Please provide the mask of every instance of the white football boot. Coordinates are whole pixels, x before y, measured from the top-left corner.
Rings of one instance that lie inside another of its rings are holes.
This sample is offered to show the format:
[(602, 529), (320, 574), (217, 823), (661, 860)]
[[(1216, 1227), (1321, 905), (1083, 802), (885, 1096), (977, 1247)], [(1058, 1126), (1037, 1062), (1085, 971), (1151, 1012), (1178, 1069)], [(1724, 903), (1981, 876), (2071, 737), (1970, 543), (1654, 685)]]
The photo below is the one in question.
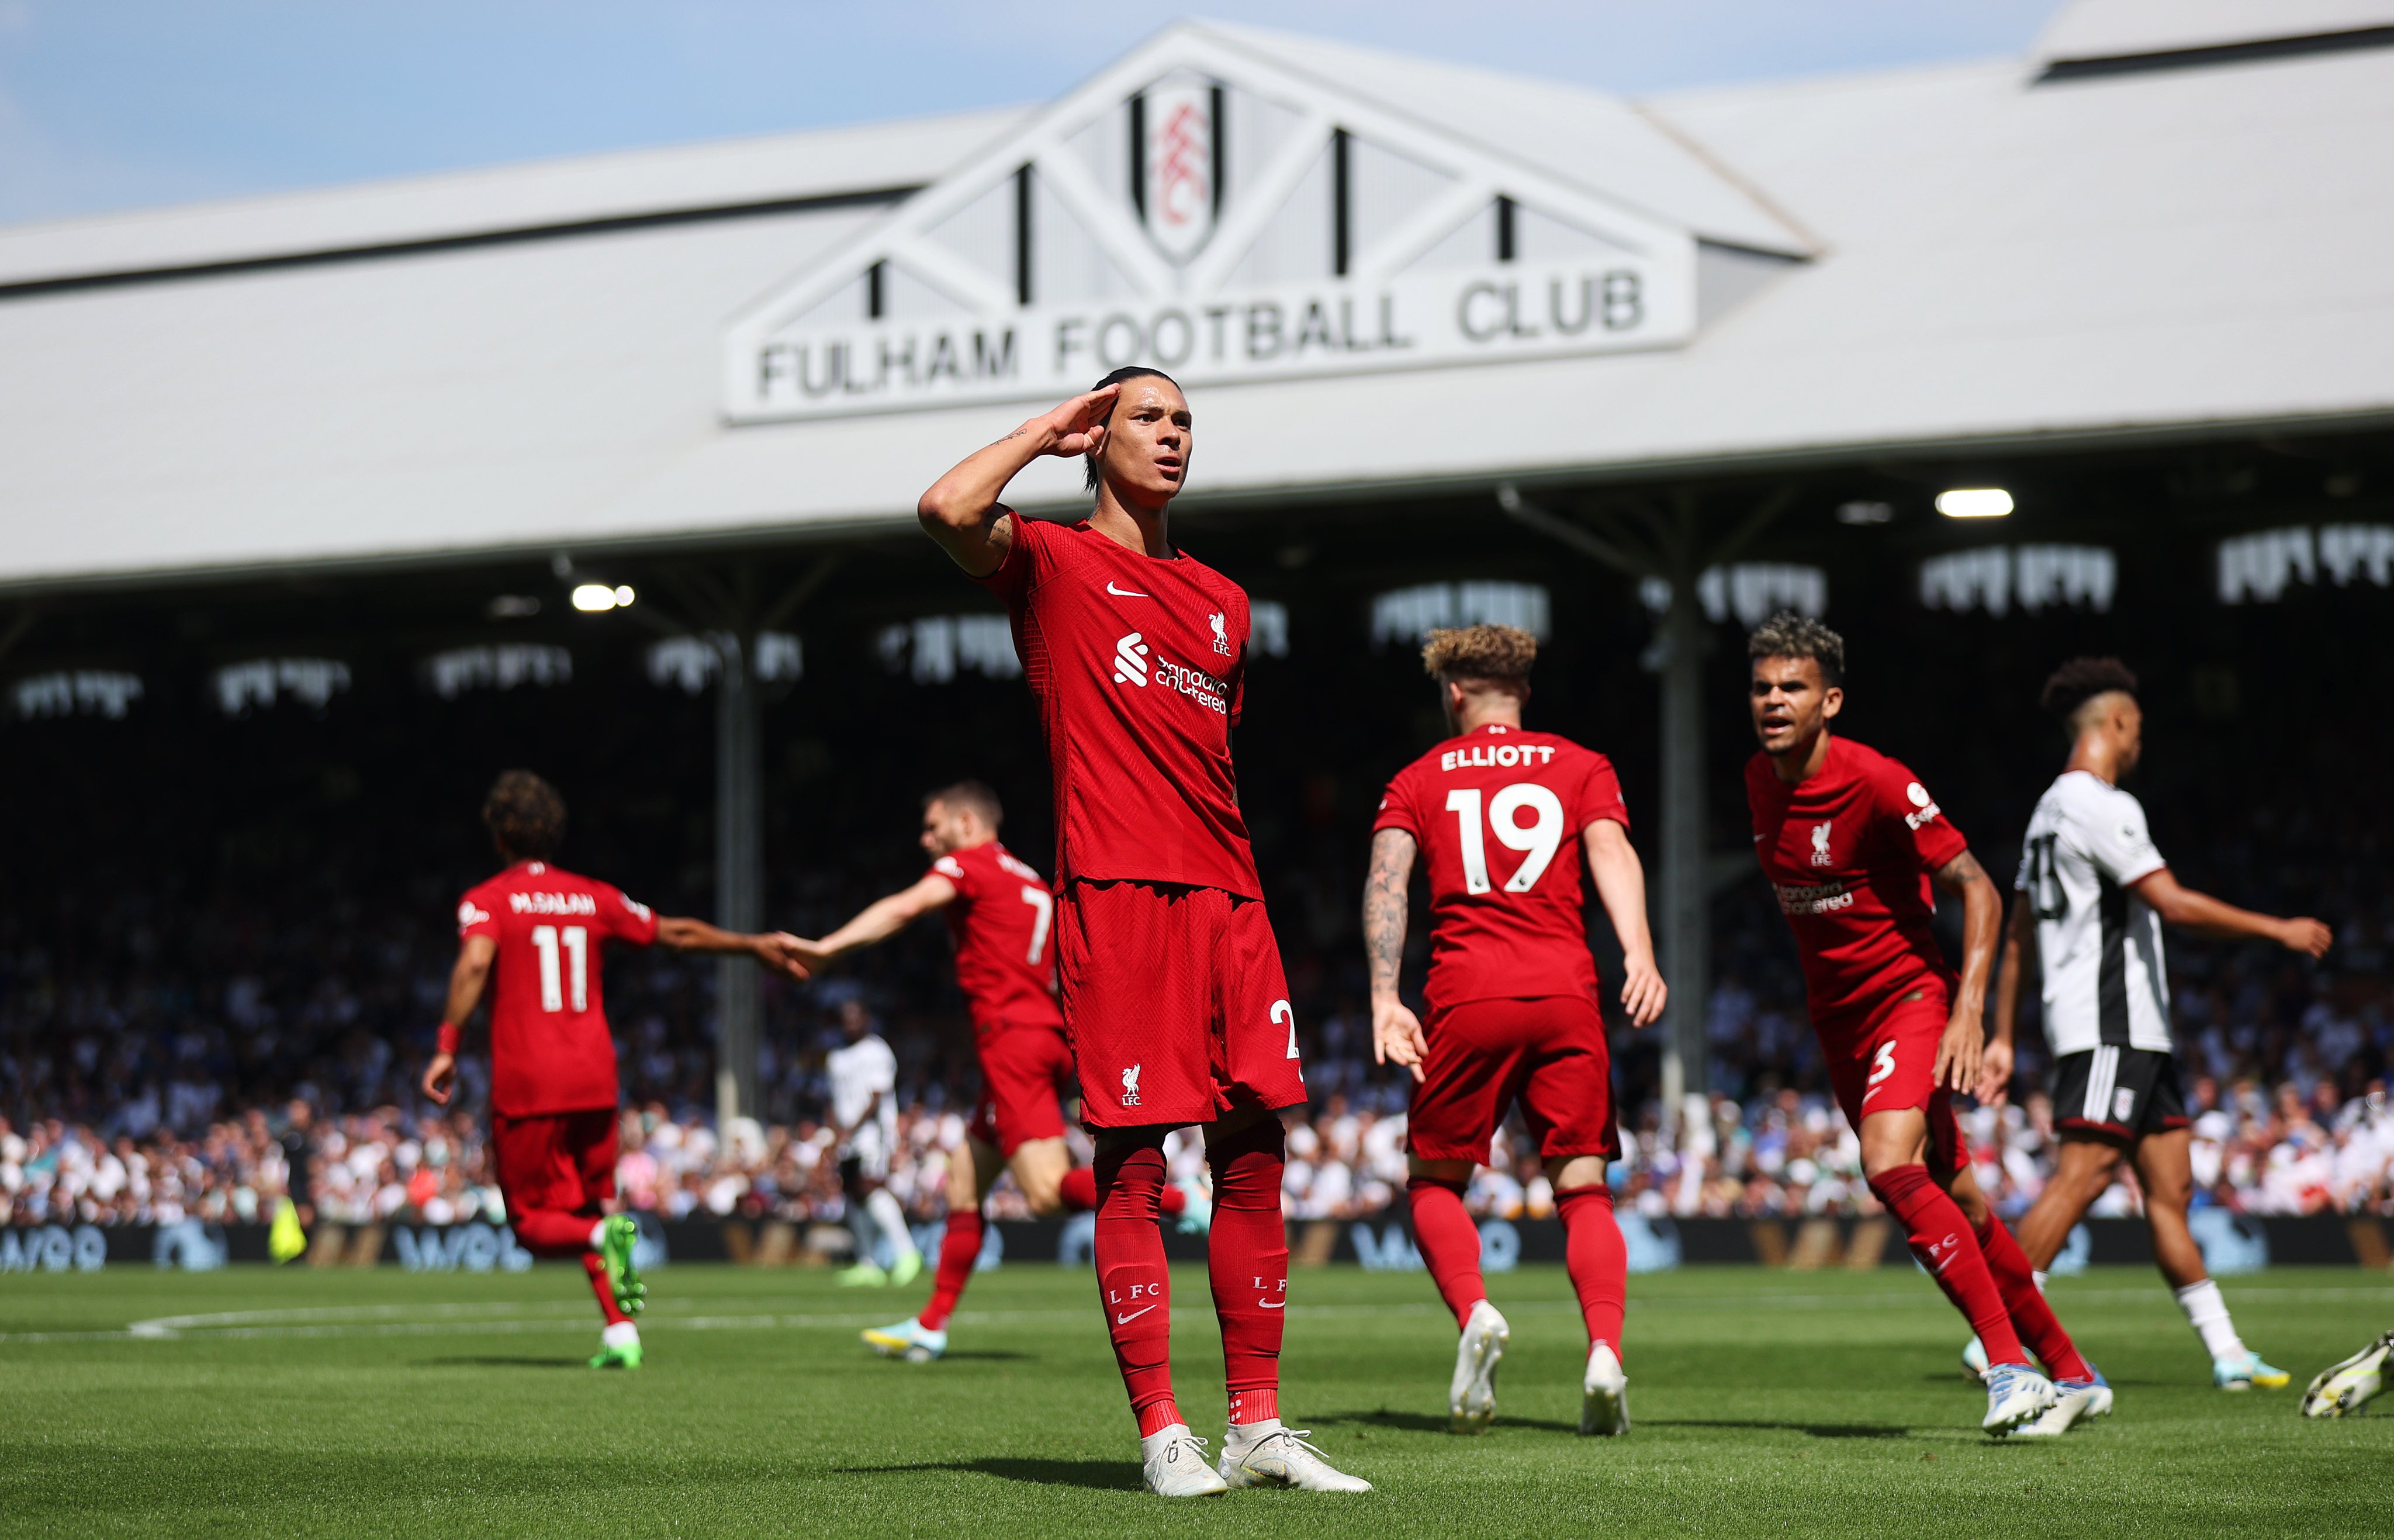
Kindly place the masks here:
[(1483, 1299), (1475, 1304), (1463, 1327), (1450, 1392), (1451, 1428), (1456, 1434), (1473, 1435), (1486, 1432), (1494, 1414), (1494, 1375), (1509, 1340), (1509, 1324), (1489, 1301)]
[(1625, 1392), (1626, 1379), (1617, 1356), (1610, 1346), (1599, 1342), (1591, 1349), (1583, 1381), (1583, 1408), (1578, 1430), (1585, 1436), (1615, 1436), (1625, 1434), (1631, 1429)]
[(1983, 1378), (1988, 1393), (1988, 1409), (1981, 1428), (2001, 1438), (2033, 1425), (2059, 1402), (2059, 1392), (2043, 1374), (2025, 1364), (1993, 1364)]
[(1989, 1360), (1980, 1339), (1974, 1336), (1963, 1350), (1961, 1358), (1966, 1375), (1975, 1382), (1982, 1381), (1989, 1365)]
[(1234, 1487), (1275, 1486), (1317, 1492), (1366, 1493), (1374, 1490), (1369, 1482), (1335, 1470), (1319, 1450), (1306, 1441), (1309, 1432), (1285, 1428), (1275, 1422), (1261, 1425), (1251, 1437), (1243, 1437), (1239, 1425), (1231, 1425), (1219, 1463), (1219, 1479)]
[(917, 1319), (911, 1318), (889, 1326), (868, 1329), (861, 1334), (862, 1340), (884, 1356), (900, 1357), (910, 1362), (930, 1362), (943, 1356), (947, 1342), (947, 1332), (943, 1329), (934, 1331), (923, 1327)]
[(2058, 1378), (2052, 1381), (2059, 1399), (2056, 1403), (2034, 1420), (2016, 1431), (2012, 1437), (2055, 1437), (2111, 1413), (2114, 1396), (2105, 1378), (2089, 1363), (2090, 1376), (2085, 1379)]
[(2383, 1389), (2386, 1365), (2394, 1349), (2394, 1331), (2381, 1336), (2365, 1349), (2316, 1375), (2307, 1389), (2301, 1410), (2305, 1417), (2337, 1417), (2356, 1414)]
[(1195, 1437), (1186, 1424), (1175, 1424), (1141, 1439), (1144, 1478), (1149, 1490), (1164, 1497), (1197, 1497), (1220, 1495), (1229, 1490), (1228, 1483), (1209, 1466), (1203, 1441)]

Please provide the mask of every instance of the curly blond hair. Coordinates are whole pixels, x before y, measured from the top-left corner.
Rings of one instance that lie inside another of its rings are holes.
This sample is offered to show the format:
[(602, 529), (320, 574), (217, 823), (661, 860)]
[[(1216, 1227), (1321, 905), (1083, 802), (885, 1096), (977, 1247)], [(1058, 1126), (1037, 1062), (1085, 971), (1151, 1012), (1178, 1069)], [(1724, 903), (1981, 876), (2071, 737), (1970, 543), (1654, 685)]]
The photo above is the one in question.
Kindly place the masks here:
[(1537, 639), (1525, 630), (1503, 625), (1480, 625), (1459, 628), (1430, 630), (1422, 652), (1426, 673), (1439, 680), (1526, 680), (1537, 654)]

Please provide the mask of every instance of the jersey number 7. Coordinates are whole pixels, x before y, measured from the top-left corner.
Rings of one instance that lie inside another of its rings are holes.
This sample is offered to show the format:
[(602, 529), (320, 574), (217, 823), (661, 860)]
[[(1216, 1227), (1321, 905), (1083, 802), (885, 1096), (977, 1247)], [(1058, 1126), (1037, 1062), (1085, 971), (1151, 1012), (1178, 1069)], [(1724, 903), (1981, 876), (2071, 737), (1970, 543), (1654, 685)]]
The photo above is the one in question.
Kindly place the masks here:
[[(1527, 855), (1504, 888), (1508, 892), (1527, 892), (1546, 871), (1561, 845), (1566, 820), (1560, 800), (1554, 791), (1538, 783), (1519, 783), (1501, 788), (1487, 801), (1486, 824), (1501, 845)], [(1445, 809), (1457, 815), (1461, 858), (1468, 894), (1482, 894), (1492, 891), (1483, 832), (1480, 789), (1457, 787), (1448, 793)], [(1531, 809), (1533, 821), (1524, 827), (1517, 819), (1522, 809)]]

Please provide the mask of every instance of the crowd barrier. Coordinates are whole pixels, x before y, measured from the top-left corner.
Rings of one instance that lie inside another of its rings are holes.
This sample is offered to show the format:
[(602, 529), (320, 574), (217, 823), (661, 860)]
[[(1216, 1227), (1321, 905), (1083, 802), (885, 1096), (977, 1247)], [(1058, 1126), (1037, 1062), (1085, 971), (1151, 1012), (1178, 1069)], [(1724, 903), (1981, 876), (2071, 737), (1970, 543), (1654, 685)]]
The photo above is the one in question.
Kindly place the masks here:
[[(1621, 1217), (1632, 1271), (1664, 1270), (1684, 1265), (1743, 1264), (1801, 1270), (1911, 1265), (1902, 1236), (1884, 1218), (1653, 1218), (1625, 1214)], [(195, 1270), (270, 1260), (269, 1226), (211, 1224), (191, 1218), (173, 1225), (0, 1227), (0, 1273), (86, 1270), (131, 1265)], [(2394, 1265), (2394, 1221), (2365, 1216), (2252, 1217), (2203, 1208), (2191, 1219), (2211, 1272), (2230, 1277), (2274, 1264), (2346, 1265), (2384, 1270)], [(397, 1221), (356, 1226), (319, 1224), (293, 1266), (393, 1266), (418, 1271), (520, 1270), (534, 1260), (506, 1228), (480, 1221), (439, 1227)], [(664, 1221), (642, 1213), (639, 1266), (704, 1261), (749, 1266), (830, 1266), (847, 1262), (848, 1231), (834, 1224), (709, 1218)], [(1374, 1217), (1291, 1222), (1291, 1261), (1296, 1267), (1356, 1263), (1367, 1270), (1419, 1270), (1422, 1260), (1401, 1210)], [(1002, 1222), (990, 1227), (980, 1264), (1087, 1266), (1094, 1221), (1085, 1215), (1064, 1220)], [(1564, 1235), (1559, 1220), (1482, 1221), (1483, 1267), (1490, 1271), (1564, 1259)], [(2093, 1264), (2151, 1262), (2148, 1233), (2141, 1219), (2089, 1219), (2075, 1231), (2054, 1270), (2065, 1274)], [(1176, 1260), (1203, 1260), (1205, 1242), (1165, 1230), (1165, 1250)], [(936, 1221), (917, 1229), (917, 1244), (935, 1252), (941, 1226)]]

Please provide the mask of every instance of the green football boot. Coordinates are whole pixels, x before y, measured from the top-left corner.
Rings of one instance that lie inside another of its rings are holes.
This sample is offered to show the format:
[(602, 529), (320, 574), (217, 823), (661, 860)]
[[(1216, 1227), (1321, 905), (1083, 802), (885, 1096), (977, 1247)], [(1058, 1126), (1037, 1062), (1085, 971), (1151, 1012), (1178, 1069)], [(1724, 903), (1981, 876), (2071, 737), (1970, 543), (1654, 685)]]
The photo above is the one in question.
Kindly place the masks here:
[[(606, 1269), (609, 1283), (618, 1309), (628, 1316), (637, 1316), (644, 1310), (646, 1290), (633, 1261), (638, 1236), (637, 1225), (628, 1216), (617, 1215), (605, 1218), (598, 1249)], [(638, 1349), (633, 1349), (632, 1367), (638, 1364)]]

